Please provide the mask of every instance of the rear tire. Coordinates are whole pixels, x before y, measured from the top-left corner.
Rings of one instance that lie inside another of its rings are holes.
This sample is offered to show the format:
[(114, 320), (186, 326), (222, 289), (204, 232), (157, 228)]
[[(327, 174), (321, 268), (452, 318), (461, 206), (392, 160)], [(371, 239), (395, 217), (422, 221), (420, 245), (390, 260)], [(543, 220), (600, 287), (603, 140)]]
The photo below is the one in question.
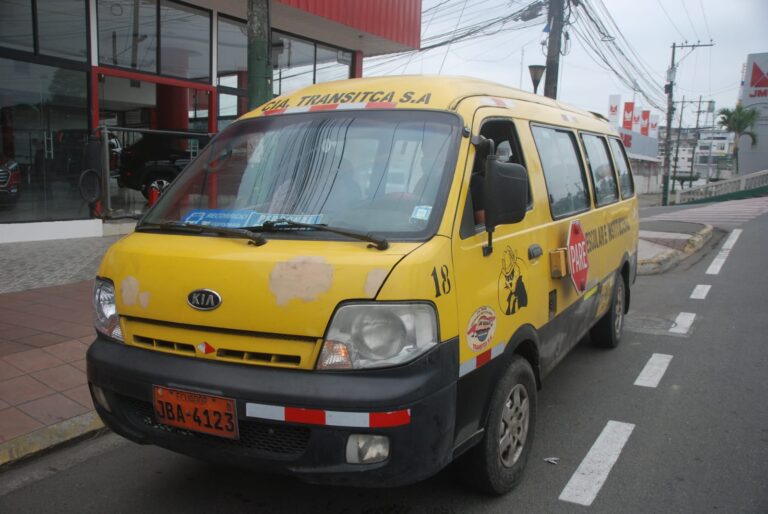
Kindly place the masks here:
[(520, 482), (532, 446), (536, 415), (536, 382), (530, 363), (516, 354), (493, 392), (488, 419), (483, 439), (467, 453), (461, 471), (466, 481), (475, 488), (483, 492), (500, 496), (510, 491)]
[(600, 347), (609, 348), (614, 348), (618, 346), (623, 332), (624, 319), (626, 300), (626, 284), (622, 274), (617, 273), (610, 308), (593, 327), (590, 332), (590, 336), (594, 344)]

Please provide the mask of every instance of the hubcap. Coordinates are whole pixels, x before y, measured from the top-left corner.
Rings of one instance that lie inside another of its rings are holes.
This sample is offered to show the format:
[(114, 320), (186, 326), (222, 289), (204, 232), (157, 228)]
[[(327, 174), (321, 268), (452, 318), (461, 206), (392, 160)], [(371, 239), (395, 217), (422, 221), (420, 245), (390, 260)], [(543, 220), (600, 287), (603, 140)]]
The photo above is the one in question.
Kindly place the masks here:
[(512, 389), (505, 403), (501, 418), (499, 446), (499, 453), (502, 464), (508, 468), (513, 466), (519, 458), (525, 445), (529, 424), (529, 400), (527, 391), (522, 384), (517, 384)]
[(617, 284), (616, 293), (614, 317), (614, 326), (615, 334), (617, 337), (621, 334), (623, 321), (624, 309), (623, 305), (624, 301), (624, 290), (623, 279), (619, 278), (619, 283)]
[(165, 179), (156, 179), (151, 182), (150, 187), (151, 188), (155, 188), (159, 191), (162, 192), (170, 183), (171, 182)]

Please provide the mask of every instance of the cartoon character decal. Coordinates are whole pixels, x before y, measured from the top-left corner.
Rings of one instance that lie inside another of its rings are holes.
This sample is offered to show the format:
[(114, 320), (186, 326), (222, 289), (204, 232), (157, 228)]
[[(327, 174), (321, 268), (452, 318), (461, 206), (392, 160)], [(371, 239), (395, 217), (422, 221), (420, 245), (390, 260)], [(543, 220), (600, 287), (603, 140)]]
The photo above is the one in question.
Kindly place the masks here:
[(501, 269), (498, 282), (498, 295), (499, 307), (505, 315), (511, 315), (515, 313), (520, 309), (527, 306), (528, 300), (523, 273), (525, 266), (525, 261), (519, 257), (511, 247), (507, 246), (503, 252), (501, 264)]

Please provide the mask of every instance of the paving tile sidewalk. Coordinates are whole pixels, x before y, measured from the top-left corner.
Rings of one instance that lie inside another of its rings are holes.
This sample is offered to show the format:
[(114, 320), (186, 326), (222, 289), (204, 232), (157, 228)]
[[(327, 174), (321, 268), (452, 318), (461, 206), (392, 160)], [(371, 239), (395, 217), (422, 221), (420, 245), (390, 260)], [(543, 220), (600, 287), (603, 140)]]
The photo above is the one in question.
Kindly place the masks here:
[(94, 336), (91, 307), (92, 280), (5, 294), (0, 294), (0, 465), (57, 442), (80, 435), (79, 425), (94, 425), (96, 418), (87, 385), (85, 370), (85, 353)]

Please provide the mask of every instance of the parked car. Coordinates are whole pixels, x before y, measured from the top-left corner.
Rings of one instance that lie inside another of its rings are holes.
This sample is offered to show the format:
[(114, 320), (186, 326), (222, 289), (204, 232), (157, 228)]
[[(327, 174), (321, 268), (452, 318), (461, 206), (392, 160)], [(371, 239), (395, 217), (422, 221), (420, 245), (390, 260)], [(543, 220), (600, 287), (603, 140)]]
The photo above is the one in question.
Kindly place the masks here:
[(0, 156), (0, 205), (15, 205), (20, 195), (21, 181), (21, 169), (16, 161)]
[(149, 188), (156, 187), (161, 190), (169, 184), (174, 179), (211, 139), (208, 134), (190, 134), (186, 136), (158, 133), (143, 133), (140, 140), (123, 148), (121, 154), (119, 170), (119, 183), (121, 187), (126, 187), (137, 190), (148, 196)]

